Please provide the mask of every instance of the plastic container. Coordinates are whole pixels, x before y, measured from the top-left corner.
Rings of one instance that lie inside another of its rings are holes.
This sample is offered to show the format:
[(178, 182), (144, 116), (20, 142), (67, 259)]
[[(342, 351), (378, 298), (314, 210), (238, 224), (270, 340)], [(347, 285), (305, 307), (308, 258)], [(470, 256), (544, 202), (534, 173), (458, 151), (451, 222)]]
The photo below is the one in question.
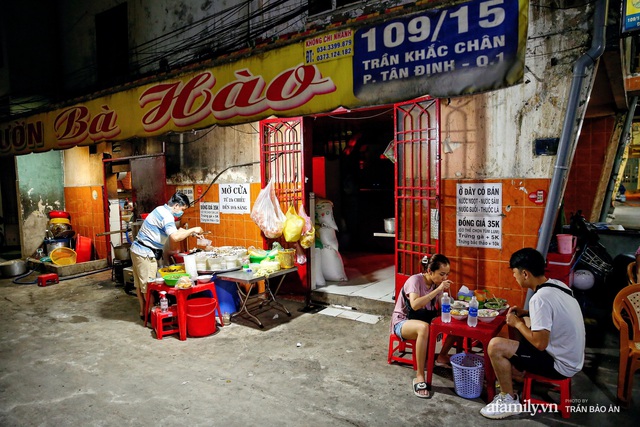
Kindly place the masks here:
[(559, 254), (572, 254), (575, 250), (576, 245), (577, 241), (577, 237), (570, 234), (557, 234), (558, 250)]
[(161, 294), (160, 301), (160, 309), (162, 313), (166, 313), (168, 310), (168, 300), (166, 296), (166, 291), (161, 291), (160, 294)]
[(282, 269), (286, 269), (294, 267), (295, 263), (295, 249), (286, 249), (284, 250), (279, 250), (277, 255), (280, 266)]
[(479, 304), (474, 295), (469, 303), (469, 305), (467, 321), (468, 326), (472, 327), (476, 327), (478, 322), (478, 308)]
[(66, 247), (58, 247), (51, 252), (49, 256), (54, 264), (61, 266), (71, 265), (76, 264), (77, 254), (74, 250)]
[(81, 263), (86, 262), (91, 260), (92, 246), (92, 239), (77, 234), (76, 241), (75, 250), (77, 254), (77, 263)]
[(475, 354), (463, 353), (459, 353), (451, 356), (450, 361), (453, 372), (455, 392), (461, 397), (471, 399), (478, 398), (481, 394), (484, 382), (484, 368), (483, 357)]
[(49, 220), (50, 224), (65, 224), (69, 225), (70, 223), (70, 222), (69, 218), (65, 217), (54, 217)]
[(70, 219), (70, 215), (69, 213), (65, 211), (53, 210), (48, 213), (48, 217), (51, 219), (56, 218), (63, 218)]
[(239, 308), (240, 302), (238, 294), (237, 286), (235, 282), (228, 281), (215, 278), (214, 280), (218, 299), (218, 303), (222, 312), (233, 313), (237, 312)]
[(180, 278), (181, 277), (189, 277), (189, 274), (185, 273), (173, 273), (171, 274), (167, 274), (163, 276), (166, 285), (171, 287), (175, 286)]
[(443, 323), (449, 323), (451, 322), (451, 318), (450, 307), (451, 300), (449, 297), (447, 292), (444, 292), (441, 301), (441, 319)]
[(216, 300), (212, 298), (196, 298), (187, 300), (187, 334), (192, 337), (198, 337), (207, 336), (215, 333), (217, 327), (216, 323), (215, 310), (217, 306)]
[(574, 281), (573, 266), (575, 262), (576, 252), (569, 254), (547, 253), (547, 265), (545, 269), (545, 277), (559, 280), (571, 287)]

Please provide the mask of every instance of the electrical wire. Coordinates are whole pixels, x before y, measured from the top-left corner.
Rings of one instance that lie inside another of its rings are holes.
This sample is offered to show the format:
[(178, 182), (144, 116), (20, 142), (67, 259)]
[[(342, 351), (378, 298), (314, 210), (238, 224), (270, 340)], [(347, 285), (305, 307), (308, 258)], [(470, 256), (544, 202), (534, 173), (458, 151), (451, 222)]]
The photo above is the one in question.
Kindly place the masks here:
[[(61, 277), (57, 280), (64, 281), (78, 278), (87, 276), (101, 272), (110, 270), (112, 267), (106, 267), (104, 268), (74, 275)], [(13, 279), (11, 283), (23, 285), (33, 284), (37, 284), (37, 279), (31, 282), (24, 282), (19, 280), (28, 276), (33, 273), (38, 271), (32, 269), (21, 275)]]

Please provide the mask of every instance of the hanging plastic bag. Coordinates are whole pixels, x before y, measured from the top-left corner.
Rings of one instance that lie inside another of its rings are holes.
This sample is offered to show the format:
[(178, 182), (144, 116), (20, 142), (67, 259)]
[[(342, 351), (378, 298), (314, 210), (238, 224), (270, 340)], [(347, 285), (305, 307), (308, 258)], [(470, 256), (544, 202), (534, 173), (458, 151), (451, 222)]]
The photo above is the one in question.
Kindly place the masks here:
[(286, 215), (286, 220), (284, 225), (283, 234), (287, 242), (295, 242), (299, 241), (302, 233), (302, 230), (305, 224), (305, 220), (297, 214), (293, 206), (290, 207)]
[(303, 204), (299, 205), (298, 215), (304, 219), (305, 221), (305, 225), (302, 230), (302, 234), (303, 234), (309, 231), (313, 228), (313, 224), (310, 217), (307, 215)]
[(273, 180), (270, 180), (268, 184), (260, 191), (252, 210), (250, 216), (267, 238), (275, 239), (281, 236), (284, 228), (285, 217), (280, 207), (273, 185)]
[(301, 242), (296, 242), (296, 263), (301, 265), (306, 263), (307, 262), (307, 258), (305, 252), (300, 243)]
[(303, 234), (300, 239), (300, 245), (305, 249), (307, 249), (314, 246), (315, 240), (315, 236), (316, 232), (315, 231), (315, 227), (312, 227), (310, 230), (304, 233)]

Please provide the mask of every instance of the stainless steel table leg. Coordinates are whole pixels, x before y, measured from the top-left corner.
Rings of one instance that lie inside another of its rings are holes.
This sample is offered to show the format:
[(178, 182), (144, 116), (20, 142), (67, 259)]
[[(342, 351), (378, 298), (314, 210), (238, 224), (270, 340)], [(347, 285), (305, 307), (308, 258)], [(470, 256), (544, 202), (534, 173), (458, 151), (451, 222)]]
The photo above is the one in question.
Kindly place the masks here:
[(266, 288), (270, 297), (270, 303), (273, 303), (280, 307), (290, 318), (291, 314), (287, 308), (282, 304), (277, 301), (276, 302), (275, 296), (277, 293), (286, 275), (282, 275), (279, 282), (277, 287), (276, 288), (275, 293), (271, 291), (269, 284), (269, 279), (267, 278)]
[(247, 307), (247, 303), (253, 286), (253, 282), (249, 284), (249, 288), (246, 294), (242, 292), (240, 288), (240, 283), (236, 282), (238, 293), (241, 300), (242, 304), (241, 308), (236, 312), (230, 315), (234, 317), (238, 315), (243, 311), (251, 318), (257, 323), (260, 328), (264, 328), (264, 326), (260, 320), (255, 316), (250, 313)]

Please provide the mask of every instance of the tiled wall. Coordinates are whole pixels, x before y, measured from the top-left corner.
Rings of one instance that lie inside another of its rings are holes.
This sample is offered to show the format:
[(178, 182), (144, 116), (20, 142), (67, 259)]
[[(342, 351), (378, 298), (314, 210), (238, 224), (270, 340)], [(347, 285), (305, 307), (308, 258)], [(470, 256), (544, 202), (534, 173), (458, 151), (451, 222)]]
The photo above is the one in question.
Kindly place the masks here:
[[(511, 305), (523, 306), (526, 293), (515, 281), (507, 264), (512, 253), (524, 247), (536, 247), (539, 228), (543, 217), (545, 204), (537, 204), (529, 199), (529, 194), (538, 190), (548, 191), (550, 179), (503, 179), (499, 180), (474, 181), (444, 180), (442, 189), (441, 242), (440, 251), (450, 259), (452, 274), (449, 278), (455, 283), (454, 292), (455, 294), (463, 284), (470, 289), (485, 289), (495, 296), (506, 298)], [(495, 249), (468, 247), (458, 247), (456, 243), (456, 183), (486, 183), (501, 182), (503, 191), (502, 210), (503, 215), (502, 232), (502, 249)]]
[[(105, 232), (102, 186), (84, 186), (82, 187), (64, 187), (65, 205), (65, 209), (71, 216), (71, 224), (76, 233), (89, 238), (93, 240), (93, 255), (95, 259), (103, 259), (107, 257), (105, 236), (96, 237), (96, 234)], [(94, 190), (98, 198), (93, 198)]]
[(603, 166), (605, 159), (606, 149), (610, 141), (615, 124), (615, 120), (612, 116), (603, 118), (589, 119), (584, 121), (572, 165), (570, 170), (564, 197), (565, 218), (568, 223), (571, 213), (581, 209), (586, 219), (590, 218), (595, 193), (601, 178)]
[[(105, 231), (102, 187), (96, 186), (88, 186), (84, 187), (65, 187), (64, 191), (65, 199), (65, 209), (71, 216), (71, 224), (76, 233), (93, 239), (94, 258), (103, 259), (107, 257), (106, 240), (105, 236), (96, 237), (96, 235)], [(259, 229), (248, 214), (221, 214), (220, 224), (200, 224), (200, 218), (199, 203), (187, 210), (181, 220), (181, 224), (188, 223), (190, 227), (201, 226), (206, 231), (211, 231), (206, 237), (212, 241), (212, 246), (249, 246), (262, 247), (263, 241)], [(187, 241), (172, 245), (172, 249), (182, 251), (196, 247), (196, 238), (188, 238)], [(218, 185), (214, 184), (205, 195), (202, 201), (209, 202), (218, 202)], [(250, 184), (252, 207), (261, 188), (260, 183)], [(206, 185), (194, 185), (195, 194), (202, 194), (206, 189)], [(167, 186), (167, 193), (166, 197), (167, 201), (176, 190), (176, 186)], [(92, 194), (95, 190), (98, 196), (95, 201)]]
[[(211, 231), (205, 237), (212, 241), (212, 246), (242, 246), (246, 247), (253, 246), (262, 248), (263, 240), (259, 229), (248, 214), (236, 214), (220, 213), (220, 224), (201, 223), (199, 204), (195, 206), (186, 210), (181, 220), (181, 225), (188, 223), (189, 227), (201, 226), (205, 231)], [(219, 202), (219, 195), (218, 184), (214, 184), (209, 188), (201, 202)], [(181, 242), (172, 246), (172, 249), (186, 250), (196, 247), (196, 238), (188, 238), (186, 242)], [(251, 207), (253, 205), (261, 188), (261, 183), (251, 183), (250, 188)], [(196, 199), (207, 190), (207, 185), (194, 185), (194, 191)], [(176, 192), (176, 186), (167, 186), (167, 200)]]

